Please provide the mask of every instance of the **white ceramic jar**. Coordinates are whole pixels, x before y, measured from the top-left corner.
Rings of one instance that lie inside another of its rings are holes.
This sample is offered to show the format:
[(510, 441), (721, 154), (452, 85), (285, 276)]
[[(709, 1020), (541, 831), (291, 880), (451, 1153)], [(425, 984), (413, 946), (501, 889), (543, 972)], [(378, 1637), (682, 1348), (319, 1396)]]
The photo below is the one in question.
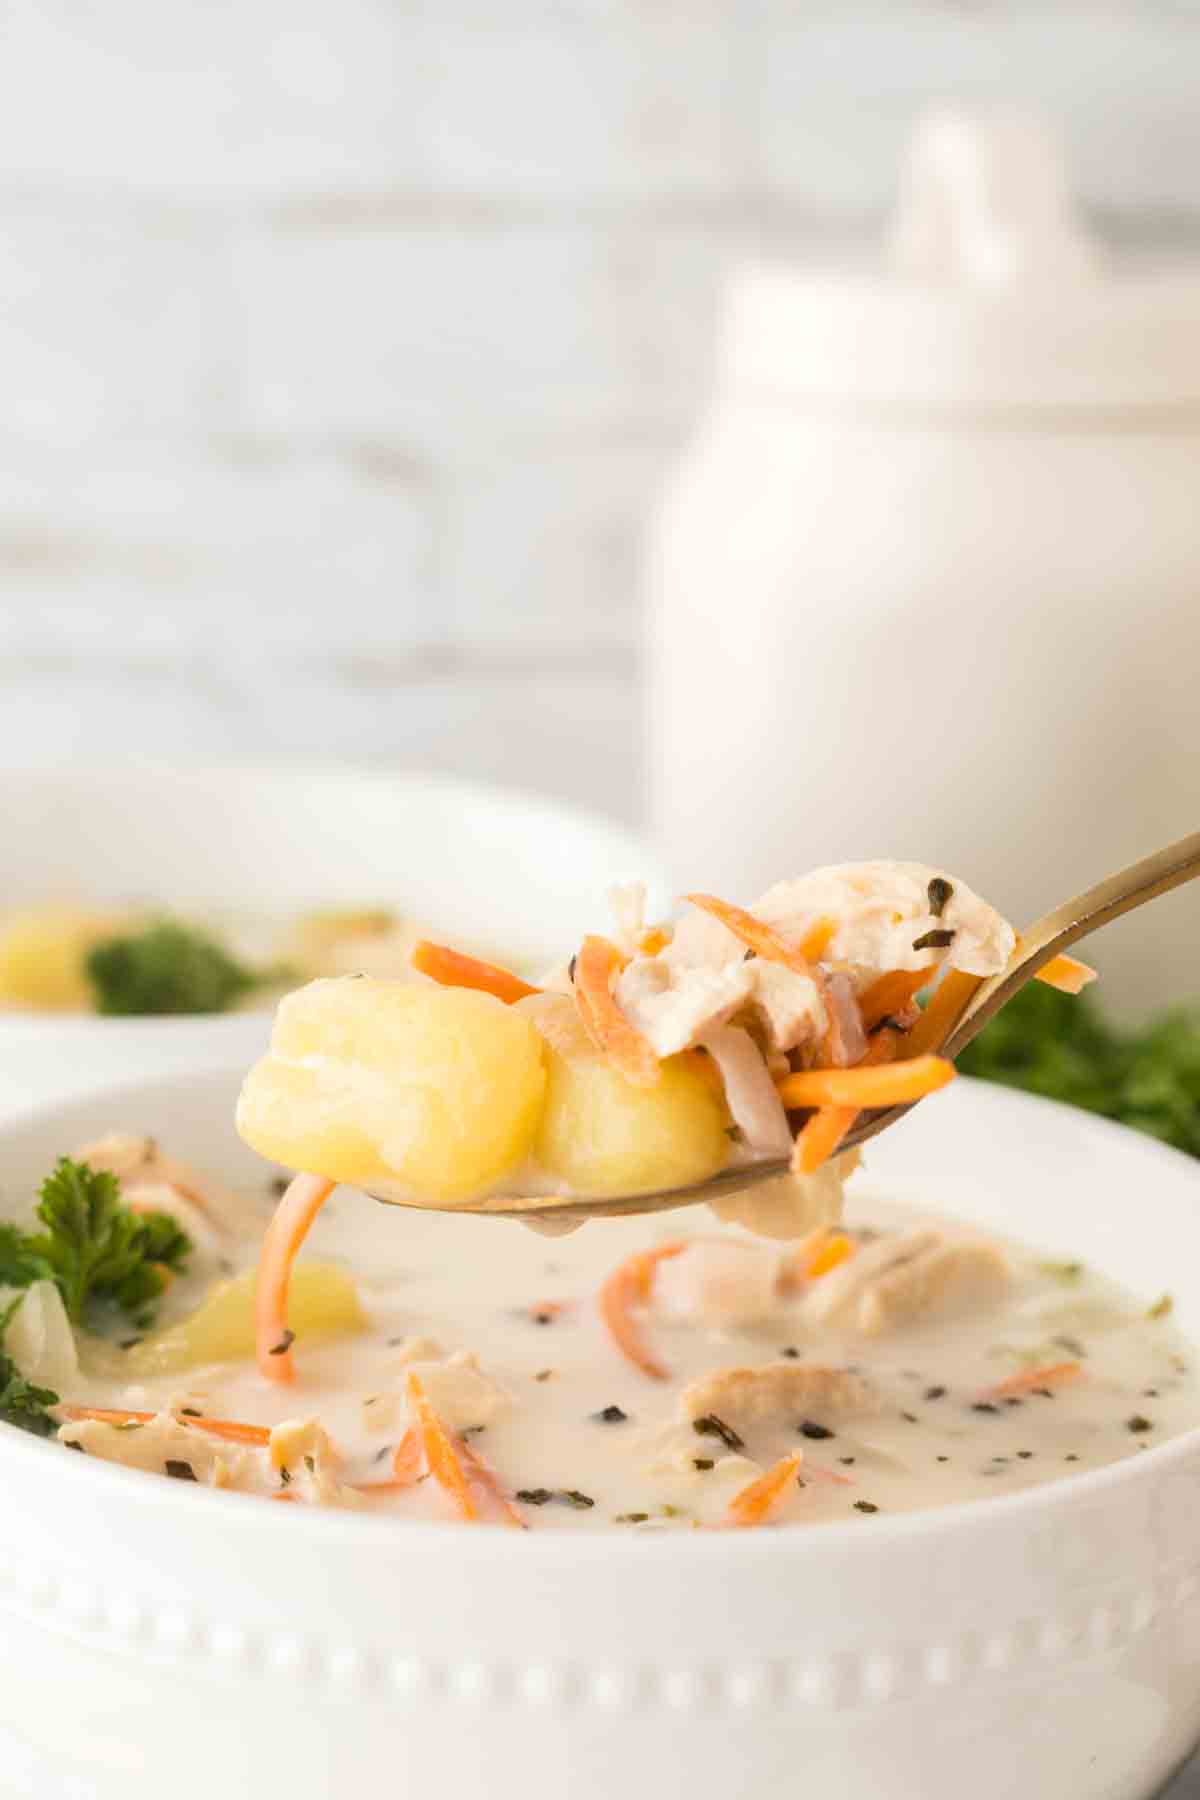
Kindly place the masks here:
[[(920, 141), (888, 273), (826, 276), (788, 266), (746, 268), (732, 284), (714, 402), (668, 493), (652, 537), (649, 580), (651, 775), (656, 823), (676, 882), (748, 897), (788, 870), (865, 856), (917, 857), (957, 869), (1018, 921), (1033, 917), (1102, 873), (1200, 824), (1200, 275), (1186, 270), (1104, 277), (1047, 196), (1047, 165), (1025, 166), (1025, 197), (1003, 184), (1014, 138), (974, 138), (964, 123)], [(1189, 891), (1114, 929), (1096, 947), (1111, 1002), (1129, 1012), (1200, 990), (1200, 901)]]

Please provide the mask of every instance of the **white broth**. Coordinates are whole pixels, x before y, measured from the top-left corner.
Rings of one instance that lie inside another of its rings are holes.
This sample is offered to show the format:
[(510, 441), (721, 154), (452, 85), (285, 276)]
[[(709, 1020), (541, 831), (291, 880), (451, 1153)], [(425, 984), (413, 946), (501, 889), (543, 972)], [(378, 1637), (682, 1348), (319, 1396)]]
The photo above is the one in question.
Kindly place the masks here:
[[(664, 1221), (618, 1220), (590, 1224), (567, 1239), (541, 1240), (511, 1223), (384, 1208), (342, 1189), (317, 1224), (304, 1259), (342, 1262), (356, 1282), (369, 1326), (333, 1342), (294, 1341), (295, 1383), (268, 1383), (250, 1360), (137, 1379), (120, 1378), (145, 1347), (106, 1351), (65, 1398), (79, 1404), (157, 1413), (162, 1407), (258, 1424), (317, 1419), (336, 1447), (335, 1477), (320, 1492), (262, 1449), (224, 1446), (190, 1464), (193, 1476), (305, 1503), (317, 1497), (406, 1520), (454, 1519), (452, 1498), (428, 1474), (407, 1488), (368, 1491), (391, 1476), (393, 1455), (411, 1419), (406, 1379), (414, 1366), (444, 1420), (489, 1467), (513, 1511), (530, 1529), (656, 1531), (726, 1523), (732, 1497), (790, 1452), (803, 1457), (769, 1517), (781, 1526), (810, 1526), (990, 1497), (1129, 1458), (1200, 1421), (1193, 1353), (1163, 1305), (1152, 1306), (1091, 1271), (852, 1190), (848, 1226), (854, 1254), (808, 1281), (786, 1271), (815, 1250), (762, 1242), (695, 1207)], [(596, 1304), (602, 1281), (629, 1255), (682, 1239), (689, 1247), (658, 1262), (647, 1304), (632, 1309), (633, 1326), (667, 1378), (650, 1377), (621, 1353)], [(88, 1453), (136, 1461), (134, 1434), (92, 1422), (65, 1428)], [(226, 1249), (231, 1265), (253, 1265), (266, 1194), (242, 1237)], [(200, 1265), (169, 1297), (164, 1320), (195, 1305), (206, 1285)], [(147, 1434), (140, 1466), (160, 1467)]]

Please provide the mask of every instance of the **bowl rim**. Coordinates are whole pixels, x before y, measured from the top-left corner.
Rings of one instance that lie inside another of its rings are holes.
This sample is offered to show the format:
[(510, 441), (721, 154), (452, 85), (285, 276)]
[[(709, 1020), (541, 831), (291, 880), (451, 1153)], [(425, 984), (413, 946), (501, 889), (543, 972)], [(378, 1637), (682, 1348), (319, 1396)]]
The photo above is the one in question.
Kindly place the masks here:
[[(1200, 1455), (1200, 1424), (1122, 1461), (1067, 1474), (1026, 1490), (862, 1519), (822, 1522), (810, 1532), (793, 1527), (765, 1531), (719, 1532), (731, 1555), (745, 1561), (780, 1556), (782, 1544), (795, 1556), (841, 1553), (857, 1542), (884, 1548), (995, 1528), (1137, 1487)], [(376, 1553), (389, 1542), (401, 1550), (454, 1545), (455, 1553), (486, 1556), (501, 1527), (472, 1531), (452, 1522), (407, 1520), (331, 1508), (290, 1509), (287, 1530), (301, 1547), (369, 1547)], [(147, 1479), (146, 1473), (94, 1459), (67, 1458), (70, 1480), (98, 1483), (98, 1489), (150, 1508), (172, 1505), (201, 1508), (190, 1529), (197, 1533), (204, 1516), (220, 1522), (221, 1531), (269, 1532), (274, 1543), (281, 1541), (277, 1509), (258, 1504), (258, 1497)], [(1057, 1114), (1067, 1129), (1129, 1144), (1132, 1139), (1149, 1162), (1184, 1171), (1200, 1185), (1200, 1165), (1183, 1152), (1121, 1124), (1055, 1100), (998, 1085), (961, 1078), (981, 1105), (1019, 1113), (1032, 1108)], [(27, 1134), (43, 1120), (48, 1126), (65, 1106), (115, 1104), (152, 1086), (161, 1094), (172, 1088), (184, 1091), (197, 1080), (239, 1082), (243, 1069), (218, 1064), (148, 1081), (144, 1078), (38, 1105), (0, 1122), (0, 1163), (10, 1127)], [(643, 1560), (647, 1554), (641, 1535), (614, 1529), (594, 1532), (532, 1531), (519, 1534), (539, 1547), (518, 1554), (547, 1556), (556, 1565), (617, 1556)], [(712, 1558), (711, 1531), (653, 1533), (656, 1555), (690, 1566), (697, 1557)], [(58, 1456), (58, 1445), (0, 1423), (0, 1469), (9, 1456), (35, 1470), (38, 1459)], [(510, 1544), (514, 1534), (504, 1531), (502, 1541)]]
[[(528, 810), (541, 814), (549, 829), (580, 830), (610, 841), (614, 850), (623, 843), (625, 856), (640, 858), (648, 884), (668, 887), (660, 857), (638, 824), (524, 786), (496, 783), (420, 767), (391, 767), (358, 759), (290, 758), (276, 762), (268, 758), (180, 760), (136, 755), (122, 761), (100, 762), (80, 771), (69, 764), (50, 763), (29, 768), (0, 770), (0, 794), (6, 780), (19, 782), (23, 789), (38, 784), (85, 791), (94, 786), (121, 786), (144, 779), (272, 782), (300, 793), (306, 784), (318, 780), (439, 794), (445, 801), (515, 813)], [(93, 1012), (1, 1006), (0, 1033), (40, 1035), (55, 1031), (131, 1037), (140, 1032), (180, 1036), (203, 1028), (231, 1033), (270, 1016), (270, 1006), (238, 1008), (226, 1012), (167, 1016), (148, 1014), (114, 1017)], [(169, 910), (170, 900), (162, 900), (163, 911)]]

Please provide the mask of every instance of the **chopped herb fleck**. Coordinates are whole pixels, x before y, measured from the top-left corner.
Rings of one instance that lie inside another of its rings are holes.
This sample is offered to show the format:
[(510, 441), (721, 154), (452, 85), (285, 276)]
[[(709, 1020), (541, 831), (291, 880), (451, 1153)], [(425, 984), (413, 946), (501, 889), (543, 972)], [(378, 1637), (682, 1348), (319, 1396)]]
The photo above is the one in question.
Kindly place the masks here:
[(715, 1465), (714, 1459), (708, 1458), (692, 1458), (692, 1466), (698, 1471), (705, 1472), (712, 1470)]
[(168, 1477), (195, 1482), (197, 1478), (191, 1465), (187, 1461), (172, 1459), (167, 1459), (165, 1463), (165, 1471)]
[(877, 1505), (865, 1500), (856, 1500), (853, 1504), (854, 1509), (861, 1513), (870, 1514), (876, 1514), (879, 1510)]
[(537, 1372), (534, 1377), (535, 1381), (542, 1383), (552, 1378), (555, 1370), (547, 1368)]
[(126, 1339), (120, 1340), (119, 1347), (123, 1350), (129, 1350), (141, 1344), (144, 1340), (143, 1335), (136, 1335)]
[(1023, 1403), (1021, 1396), (1006, 1396), (1004, 1403), (1006, 1407), (1013, 1408), (1021, 1406)]
[(1147, 1318), (1153, 1320), (1161, 1319), (1169, 1316), (1173, 1309), (1173, 1298), (1171, 1294), (1165, 1292), (1147, 1311)]
[(188, 1406), (179, 1408), (180, 1417), (198, 1418), (203, 1416), (200, 1409)]
[(295, 1332), (288, 1327), (283, 1333), (279, 1341), (270, 1347), (268, 1354), (275, 1356), (284, 1354), (288, 1351), (295, 1340)]
[(783, 1358), (790, 1359), (799, 1359), (801, 1352), (796, 1346), (786, 1346), (781, 1350), (780, 1354)]
[(831, 1429), (812, 1420), (804, 1420), (799, 1423), (798, 1429), (801, 1436), (814, 1441), (823, 1441), (833, 1438), (835, 1434)]
[(514, 1497), (519, 1501), (525, 1504), (540, 1506), (547, 1504), (554, 1498), (552, 1491), (546, 1488), (519, 1489)]
[(839, 1457), (839, 1462), (845, 1466), (854, 1466), (856, 1458), (852, 1455)]
[(1016, 1452), (1018, 1458), (1024, 1460), (1031, 1459), (1034, 1453), (1028, 1450), (1020, 1450)]
[(610, 1404), (590, 1416), (597, 1422), (612, 1424), (626, 1422), (629, 1416), (619, 1405)]
[(945, 948), (951, 945), (956, 934), (953, 929), (937, 928), (926, 932), (912, 942), (912, 950), (918, 951), (928, 948)]
[(954, 891), (953, 884), (943, 877), (936, 876), (930, 880), (927, 890), (930, 912), (935, 917), (942, 917), (946, 905), (953, 895)]
[(925, 1390), (924, 1398), (928, 1402), (935, 1401), (945, 1396), (947, 1391), (946, 1387), (941, 1385), (934, 1385)]
[(904, 1421), (915, 1424), (919, 1422), (919, 1416), (907, 1411), (902, 1411), (900, 1415)]
[(635, 1524), (646, 1522), (650, 1517), (649, 1513), (636, 1511), (615, 1516), (614, 1522)]
[(290, 1184), (290, 1178), (284, 1174), (271, 1177), (268, 1183), (268, 1190), (275, 1198), (281, 1198), (286, 1191)]
[(1036, 1396), (1051, 1400), (1055, 1398), (1054, 1392), (1049, 1388), (1044, 1386), (1035, 1388), (1031, 1390), (1032, 1394)]
[(1126, 1421), (1126, 1427), (1131, 1433), (1138, 1434), (1148, 1432), (1154, 1429), (1153, 1422), (1143, 1415), (1135, 1414)]
[(290, 1470), (286, 1465), (282, 1465), (279, 1471), (281, 1487), (286, 1487), (290, 1485), (292, 1479)]
[(986, 1401), (973, 1402), (970, 1409), (974, 1412), (984, 1414), (998, 1414), (1000, 1409), (996, 1404)]
[(305, 1454), (303, 1460), (307, 1471), (311, 1474), (315, 1473), (316, 1466), (314, 1457), (310, 1454)]
[(736, 1451), (744, 1449), (744, 1440), (727, 1424), (713, 1413), (693, 1419), (693, 1429), (698, 1435), (717, 1437), (729, 1450)]
[(950, 1460), (949, 1455), (939, 1454), (935, 1460), (940, 1463), (945, 1463)]
[(372, 1459), (373, 1463), (377, 1464), (383, 1461), (392, 1454), (394, 1446), (389, 1444), (383, 1446), (377, 1451)]
[(577, 959), (577, 955), (572, 955), (568, 965), (568, 979), (573, 986), (575, 980)]
[(1078, 1455), (1074, 1453), (1069, 1453), (1065, 1456), (1064, 1460), (1068, 1462), (1077, 1462), (1080, 1460)]
[(1077, 1338), (1068, 1334), (1056, 1334), (1051, 1341), (1057, 1346), (1066, 1350), (1072, 1355), (1081, 1359), (1086, 1358), (1088, 1353), (1085, 1345)]
[(563, 1490), (562, 1499), (574, 1509), (589, 1509), (594, 1507), (595, 1503), (593, 1498), (577, 1490)]
[(1146, 1397), (1155, 1398), (1159, 1397), (1159, 1390), (1151, 1387), (1143, 1390), (1143, 1396)]

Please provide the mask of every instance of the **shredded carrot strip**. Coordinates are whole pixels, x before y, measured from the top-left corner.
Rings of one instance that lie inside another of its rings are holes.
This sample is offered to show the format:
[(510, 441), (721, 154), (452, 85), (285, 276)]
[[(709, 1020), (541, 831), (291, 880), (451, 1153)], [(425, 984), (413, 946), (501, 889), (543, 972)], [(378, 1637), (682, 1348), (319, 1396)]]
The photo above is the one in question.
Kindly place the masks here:
[(939, 1048), (961, 1016), (984, 978), (957, 970), (950, 970), (940, 981), (927, 1006), (907, 1037), (906, 1050), (913, 1057)]
[(587, 936), (575, 959), (574, 988), (577, 1007), (583, 1024), (595, 1044), (631, 1082), (641, 1086), (652, 1086), (659, 1080), (660, 1061), (651, 1046), (625, 1017), (612, 992), (612, 980), (622, 965), (622, 957), (616, 946), (603, 937)]
[(396, 1447), (392, 1460), (393, 1481), (395, 1485), (410, 1486), (415, 1484), (423, 1471), (423, 1446), (420, 1434), (415, 1427), (409, 1425)]
[(792, 1169), (795, 1174), (813, 1174), (834, 1155), (843, 1139), (855, 1123), (861, 1108), (846, 1106), (825, 1106), (816, 1111), (803, 1127), (795, 1142), (792, 1155)]
[(632, 1314), (634, 1304), (648, 1299), (652, 1290), (654, 1275), (659, 1262), (678, 1254), (686, 1248), (686, 1240), (677, 1240), (651, 1250), (637, 1253), (618, 1266), (602, 1285), (599, 1295), (599, 1308), (602, 1320), (618, 1348), (627, 1360), (649, 1377), (658, 1380), (669, 1379), (669, 1371), (658, 1362), (646, 1347)]
[(498, 1508), (505, 1523), (522, 1530), (528, 1530), (527, 1521), (518, 1513), (505, 1492), (495, 1472), (481, 1455), (462, 1438), (457, 1438), (455, 1442), (459, 1457), (465, 1465), (468, 1477), (481, 1487)]
[[(812, 1174), (832, 1156), (857, 1119), (860, 1107), (829, 1106), (821, 1108), (808, 1120), (796, 1140), (792, 1156), (792, 1171), (797, 1174)], [(884, 1027), (873, 1035), (857, 1068), (873, 1068), (891, 1061), (903, 1040), (900, 1033), (891, 1027)]]
[(286, 1320), (291, 1271), (300, 1248), (319, 1211), (336, 1184), (320, 1176), (302, 1174), (295, 1177), (286, 1190), (266, 1230), (259, 1259), (255, 1297), (255, 1331), (257, 1364), (262, 1376), (277, 1383), (289, 1383), (296, 1378)]
[(801, 1453), (793, 1452), (737, 1493), (730, 1502), (726, 1521), (730, 1526), (747, 1527), (762, 1523), (784, 1491), (798, 1474), (803, 1459)]
[(937, 964), (915, 971), (891, 971), (880, 976), (858, 997), (863, 1026), (869, 1033), (886, 1018), (902, 1014), (912, 1003), (917, 993), (931, 981), (937, 972)]
[(435, 1479), (453, 1501), (462, 1517), (470, 1522), (478, 1519), (478, 1512), (470, 1492), (466, 1474), (456, 1451), (454, 1440), (437, 1415), (418, 1376), (410, 1370), (407, 1383), (409, 1401), (416, 1413), (426, 1461)]
[(816, 1245), (799, 1272), (804, 1279), (815, 1280), (828, 1273), (855, 1254), (856, 1244), (846, 1233), (832, 1232), (827, 1234), (823, 1242)]
[(881, 1066), (872, 1066), (863, 1062), (851, 1068), (814, 1069), (786, 1075), (777, 1084), (784, 1107), (791, 1109), (806, 1107), (855, 1107), (859, 1109), (889, 1106), (918, 1099), (943, 1087), (955, 1077), (953, 1064), (939, 1057), (927, 1055), (897, 1061)]
[(983, 1391), (979, 1397), (983, 1402), (1025, 1394), (1042, 1387), (1071, 1382), (1079, 1378), (1083, 1372), (1081, 1364), (1075, 1360), (1022, 1371)]
[(540, 991), (507, 970), (426, 940), (421, 940), (413, 949), (410, 959), (412, 967), (441, 985), (471, 989), (489, 993), (508, 1004)]
[(1077, 995), (1088, 985), (1097, 978), (1097, 972), (1088, 965), (1066, 954), (1059, 954), (1048, 961), (1038, 972), (1036, 979), (1066, 994)]
[[(267, 1428), (235, 1421), (198, 1416), (174, 1414), (180, 1424), (228, 1441), (258, 1446), (269, 1445), (271, 1431)], [(153, 1412), (66, 1405), (61, 1410), (66, 1418), (78, 1421), (88, 1420), (115, 1425), (144, 1424), (152, 1421), (156, 1416)]]
[(693, 893), (684, 897), (687, 901), (714, 916), (742, 942), (764, 960), (781, 963), (801, 974), (811, 974), (810, 957), (805, 947), (814, 942), (818, 944), (817, 954), (823, 949), (836, 929), (836, 924), (822, 920), (800, 944), (788, 941), (774, 928), (743, 909), (707, 894)]

